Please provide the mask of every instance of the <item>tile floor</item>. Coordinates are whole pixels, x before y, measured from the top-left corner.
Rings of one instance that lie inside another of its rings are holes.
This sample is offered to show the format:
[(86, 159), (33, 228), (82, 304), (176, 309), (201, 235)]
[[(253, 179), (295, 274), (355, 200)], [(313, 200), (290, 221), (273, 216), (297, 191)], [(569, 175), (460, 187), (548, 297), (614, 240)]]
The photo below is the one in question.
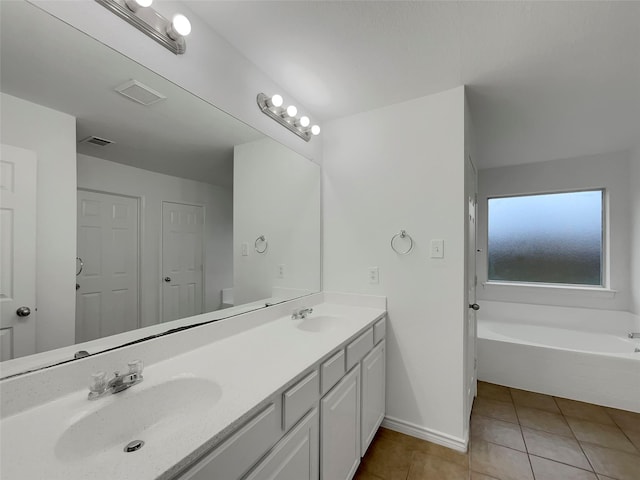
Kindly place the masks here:
[(470, 453), (462, 453), (386, 429), (380, 429), (362, 462), (354, 480), (609, 480), (640, 480), (640, 414), (480, 382), (472, 413)]

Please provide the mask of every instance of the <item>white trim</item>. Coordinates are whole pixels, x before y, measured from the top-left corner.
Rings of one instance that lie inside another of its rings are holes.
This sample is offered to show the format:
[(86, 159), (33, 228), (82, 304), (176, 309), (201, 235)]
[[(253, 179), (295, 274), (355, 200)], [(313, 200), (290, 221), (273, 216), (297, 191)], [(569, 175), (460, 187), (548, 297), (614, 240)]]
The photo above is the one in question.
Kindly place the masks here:
[(464, 439), (440, 432), (436, 430), (426, 428), (406, 421), (391, 417), (385, 416), (381, 426), (385, 428), (438, 444), (462, 452), (466, 452), (468, 445), (468, 438)]
[(609, 288), (559, 284), (537, 283), (511, 282), (486, 281), (482, 283), (483, 289), (498, 290), (503, 289), (520, 289), (524, 291), (530, 288), (532, 292), (538, 292), (542, 289), (552, 292), (552, 291), (564, 294), (568, 294), (593, 297), (602, 298), (614, 298), (618, 291)]

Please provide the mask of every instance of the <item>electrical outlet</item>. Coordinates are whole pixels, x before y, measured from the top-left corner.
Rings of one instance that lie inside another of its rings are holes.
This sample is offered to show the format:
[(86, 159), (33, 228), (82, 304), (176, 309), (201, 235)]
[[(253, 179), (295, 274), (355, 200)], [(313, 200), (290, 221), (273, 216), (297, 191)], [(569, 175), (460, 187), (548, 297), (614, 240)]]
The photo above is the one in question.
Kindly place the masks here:
[(285, 265), (283, 264), (279, 264), (277, 267), (277, 278), (279, 279), (283, 279), (285, 276)]
[(379, 268), (377, 267), (369, 267), (368, 271), (368, 275), (369, 283), (372, 284), (379, 284)]
[(433, 258), (444, 258), (444, 240), (440, 239), (432, 239), (431, 242), (431, 248), (430, 257)]
[(244, 256), (248, 256), (248, 243), (245, 242), (241, 244), (241, 255)]

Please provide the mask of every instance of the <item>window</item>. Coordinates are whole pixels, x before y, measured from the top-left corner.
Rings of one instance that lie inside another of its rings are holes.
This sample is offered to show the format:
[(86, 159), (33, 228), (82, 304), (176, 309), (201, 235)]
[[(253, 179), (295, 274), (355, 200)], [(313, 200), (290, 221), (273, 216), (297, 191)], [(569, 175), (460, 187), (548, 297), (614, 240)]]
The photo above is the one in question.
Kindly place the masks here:
[(488, 281), (495, 281), (603, 286), (603, 190), (586, 191), (493, 198), (488, 199)]

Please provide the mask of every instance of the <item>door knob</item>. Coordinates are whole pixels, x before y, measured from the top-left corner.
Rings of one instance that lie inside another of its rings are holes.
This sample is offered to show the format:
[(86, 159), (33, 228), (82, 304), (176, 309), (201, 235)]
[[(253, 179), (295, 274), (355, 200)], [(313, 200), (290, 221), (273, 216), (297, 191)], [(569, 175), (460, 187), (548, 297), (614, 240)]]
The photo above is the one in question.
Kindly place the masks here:
[(476, 303), (472, 303), (474, 304), (469, 304), (469, 308), (470, 308), (476, 311), (480, 309), (480, 306)]
[(164, 278), (165, 283), (166, 282), (170, 282), (171, 280), (171, 278), (167, 276), (167, 277)]
[(16, 310), (16, 314), (20, 317), (27, 317), (30, 315), (31, 311), (29, 307), (23, 306), (21, 307), (20, 307)]

